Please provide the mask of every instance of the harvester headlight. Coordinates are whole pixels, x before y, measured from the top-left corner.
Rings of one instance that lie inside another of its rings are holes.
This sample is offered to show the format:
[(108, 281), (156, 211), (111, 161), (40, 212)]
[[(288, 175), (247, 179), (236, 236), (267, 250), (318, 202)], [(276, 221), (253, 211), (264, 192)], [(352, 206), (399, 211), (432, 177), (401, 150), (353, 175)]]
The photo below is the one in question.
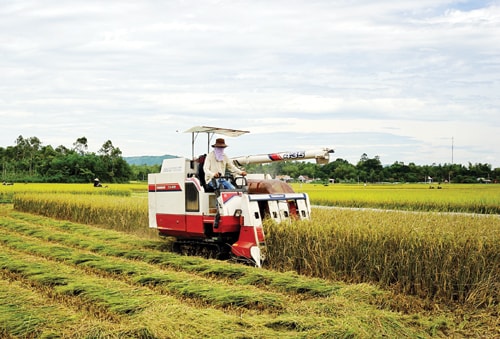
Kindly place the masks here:
[(236, 209), (234, 213), (234, 217), (235, 217), (239, 218), (242, 214), (242, 209)]

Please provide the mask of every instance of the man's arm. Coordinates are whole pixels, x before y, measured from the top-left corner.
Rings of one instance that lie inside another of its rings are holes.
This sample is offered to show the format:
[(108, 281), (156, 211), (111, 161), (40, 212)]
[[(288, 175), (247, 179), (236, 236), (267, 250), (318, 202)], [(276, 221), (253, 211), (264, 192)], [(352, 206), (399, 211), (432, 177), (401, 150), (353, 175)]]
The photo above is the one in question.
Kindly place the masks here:
[(230, 160), (225, 154), (227, 167), (229, 170), (233, 175), (238, 174), (244, 176), (246, 176), (246, 171), (242, 170), (241, 170), (235, 166), (232, 160)]

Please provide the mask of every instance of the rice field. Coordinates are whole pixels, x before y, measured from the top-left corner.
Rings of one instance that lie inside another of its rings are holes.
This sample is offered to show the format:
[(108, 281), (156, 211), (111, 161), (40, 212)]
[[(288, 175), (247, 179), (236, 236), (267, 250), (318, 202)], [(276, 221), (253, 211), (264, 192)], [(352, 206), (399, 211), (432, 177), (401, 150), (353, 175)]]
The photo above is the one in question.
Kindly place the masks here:
[(292, 184), (293, 188), (297, 191), (309, 193), (312, 204), (316, 205), (361, 208), (375, 208), (420, 211), (456, 212), (490, 214), (500, 214), (500, 185), (492, 184), (436, 184), (409, 184), (363, 185), (331, 184), (327, 186), (318, 184)]
[(47, 216), (58, 219), (65, 219), (87, 224), (100, 225), (104, 227), (117, 230), (144, 236), (151, 235), (156, 238), (157, 234), (148, 229), (147, 198), (145, 195), (132, 198), (128, 197), (103, 195), (103, 194), (82, 195), (67, 193), (20, 193), (13, 200), (15, 209)]
[[(122, 232), (19, 212), (5, 205), (0, 205), (0, 336), (10, 338), (197, 338), (260, 338), (411, 337), (420, 338), (473, 333), (478, 330), (468, 324), (458, 325), (452, 313), (415, 312), (407, 314), (392, 310), (385, 300), (391, 299), (391, 293), (368, 284), (349, 284), (306, 277), (290, 272), (279, 272), (193, 257), (180, 256), (164, 250), (164, 242), (157, 240), (148, 240)], [(490, 327), (482, 325), (482, 333), (494, 333)]]
[[(90, 316), (103, 330), (94, 335), (91, 328), (81, 328), (86, 335), (118, 337), (130, 332), (132, 337), (179, 337), (188, 320), (178, 322), (161, 318), (174, 332), (166, 333), (158, 323), (145, 322), (140, 327), (136, 321), (152, 315), (153, 309), (164, 307), (154, 301), (165, 297), (187, 313), (186, 308), (195, 308), (188, 317), (193, 323), (198, 319), (214, 322), (204, 310), (216, 310), (215, 333), (203, 325), (196, 325), (183, 337), (195, 337), (194, 332), (215, 337), (222, 331), (229, 337), (397, 337), (500, 336), (498, 313), (500, 309), (500, 217), (489, 207), (498, 202), (500, 189), (493, 185), (450, 186), (439, 189), (398, 185), (380, 187), (344, 185), (305, 185), (294, 190), (309, 192), (313, 204), (376, 208), (381, 206), (385, 210), (324, 208), (314, 207), (311, 221), (276, 224), (267, 221), (265, 226), (268, 260), (264, 270), (233, 264), (170, 254), (168, 244), (147, 228), (147, 198), (140, 185), (122, 186), (116, 190), (129, 191), (123, 194), (79, 193), (76, 186), (73, 191), (55, 193), (49, 188), (21, 191), (12, 196), (13, 205), (4, 204), (0, 212), (1, 274), (0, 294), (14, 283), (12, 290), (32, 286), (22, 293), (32, 297), (19, 297), (19, 305), (14, 308), (21, 314), (28, 314), (41, 305), (24, 306), (24, 299), (34, 300), (45, 297), (37, 289), (47, 291), (56, 300), (70, 296), (67, 306), (80, 304), (100, 317)], [(32, 334), (40, 328), (47, 332), (48, 324), (34, 316)], [(0, 328), (0, 334), (11, 333), (20, 325), (9, 317), (9, 329)], [(64, 312), (55, 308), (54, 322), (62, 322), (58, 314)], [(468, 198), (476, 208), (462, 209)], [(9, 307), (2, 304), (0, 324)], [(138, 293), (138, 297), (114, 298), (114, 296)], [(431, 212), (455, 210), (474, 214)], [(350, 198), (360, 200), (360, 205), (349, 205)], [(229, 315), (240, 315), (243, 325)], [(82, 281), (73, 277), (87, 275), (91, 277)], [(104, 286), (114, 286), (108, 296)], [(76, 320), (90, 315), (73, 314)], [(176, 314), (173, 307), (161, 311)], [(139, 292), (130, 292), (123, 282)], [(121, 325), (113, 329), (113, 320)], [(213, 289), (221, 284), (222, 290)]]
[(432, 213), (415, 213), (392, 211), (315, 209), (311, 221), (277, 224), (270, 222), (266, 225), (267, 249), (271, 268), (282, 271), (295, 270), (305, 275), (354, 282), (372, 282), (404, 293), (451, 304), (456, 302), (476, 307), (500, 305), (500, 218), (496, 216), (478, 216)]
[(105, 188), (94, 188), (92, 184), (62, 184), (32, 183), (28, 184), (18, 183), (20, 184), (8, 185), (0, 185), (0, 203), (10, 203), (16, 194), (25, 193), (34, 193), (43, 194), (54, 193), (61, 194), (59, 193), (76, 194), (116, 196), (131, 196), (133, 192), (137, 192), (138, 191), (143, 192), (148, 189), (143, 186), (145, 185), (129, 184), (112, 185)]

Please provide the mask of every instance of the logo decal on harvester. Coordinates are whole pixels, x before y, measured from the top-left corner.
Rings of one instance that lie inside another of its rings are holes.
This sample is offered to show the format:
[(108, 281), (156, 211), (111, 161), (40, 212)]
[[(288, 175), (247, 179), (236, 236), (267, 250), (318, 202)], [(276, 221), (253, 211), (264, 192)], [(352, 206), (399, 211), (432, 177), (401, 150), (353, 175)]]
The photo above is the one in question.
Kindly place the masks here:
[(273, 161), (277, 161), (291, 159), (300, 159), (305, 158), (305, 151), (297, 151), (297, 152), (277, 153), (268, 154), (269, 159)]
[(177, 183), (163, 183), (161, 184), (150, 184), (148, 188), (149, 192), (173, 192), (182, 191), (182, 190), (181, 186)]

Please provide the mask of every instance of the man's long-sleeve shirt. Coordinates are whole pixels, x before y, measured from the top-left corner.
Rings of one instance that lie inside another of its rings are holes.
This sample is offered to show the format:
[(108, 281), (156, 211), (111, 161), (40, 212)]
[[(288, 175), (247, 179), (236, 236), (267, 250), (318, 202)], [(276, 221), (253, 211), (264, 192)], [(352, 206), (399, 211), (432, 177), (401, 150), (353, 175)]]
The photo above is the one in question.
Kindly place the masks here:
[(208, 184), (217, 172), (222, 174), (220, 175), (224, 175), (226, 171), (226, 167), (233, 175), (238, 174), (241, 175), (243, 171), (237, 168), (225, 153), (222, 161), (217, 161), (214, 153), (212, 150), (207, 156), (204, 163), (205, 180)]

